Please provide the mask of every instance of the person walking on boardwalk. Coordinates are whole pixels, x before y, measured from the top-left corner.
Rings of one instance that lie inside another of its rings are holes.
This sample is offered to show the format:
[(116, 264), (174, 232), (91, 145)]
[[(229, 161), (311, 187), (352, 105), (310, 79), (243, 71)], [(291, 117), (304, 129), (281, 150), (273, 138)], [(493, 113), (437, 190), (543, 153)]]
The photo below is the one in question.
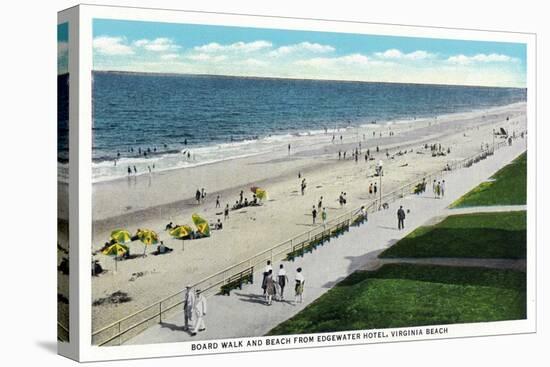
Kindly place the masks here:
[(436, 195), (436, 193), (437, 183), (435, 179), (434, 180), (432, 186), (433, 194)]
[(268, 260), (265, 269), (264, 267), (263, 276), (262, 285), (263, 293), (265, 296), (266, 292), (266, 280), (269, 273), (272, 269), (271, 261), (269, 260)]
[(286, 271), (283, 264), (280, 264), (280, 266), (277, 277), (277, 281), (279, 285), (280, 289), (279, 299), (284, 301), (284, 289), (286, 285), (288, 282), (288, 278), (286, 274)]
[(195, 318), (193, 316), (193, 311), (195, 306), (196, 300), (196, 296), (194, 291), (190, 285), (186, 285), (186, 292), (184, 298), (184, 303), (183, 307), (185, 324), (184, 325), (184, 330), (189, 330), (191, 324)]
[(312, 224), (314, 225), (316, 224), (317, 210), (315, 206), (313, 204), (312, 211)]
[(404, 224), (405, 216), (406, 216), (402, 206), (401, 205), (397, 212), (398, 224), (398, 229), (400, 230), (404, 229)]
[(302, 303), (303, 299), (303, 295), (305, 279), (302, 273), (302, 269), (303, 268), (299, 267), (296, 274), (295, 279), (295, 303)]
[(266, 290), (265, 294), (266, 298), (266, 304), (270, 306), (272, 303), (273, 296), (276, 294), (275, 283), (274, 285), (273, 275), (273, 271), (271, 268), (267, 274), (265, 282), (266, 284)]
[(322, 219), (323, 225), (326, 225), (327, 217), (327, 213), (326, 208), (323, 207), (321, 215)]
[(438, 181), (436, 185), (436, 197), (439, 198), (440, 198), (441, 192), (441, 183)]
[(206, 326), (204, 320), (207, 313), (207, 306), (206, 299), (198, 289), (196, 291), (196, 300), (194, 310), (195, 324), (193, 329), (191, 335), (194, 336), (199, 332), (206, 330)]
[(440, 186), (440, 192), (442, 197), (444, 197), (445, 191), (445, 180), (442, 180), (442, 182)]

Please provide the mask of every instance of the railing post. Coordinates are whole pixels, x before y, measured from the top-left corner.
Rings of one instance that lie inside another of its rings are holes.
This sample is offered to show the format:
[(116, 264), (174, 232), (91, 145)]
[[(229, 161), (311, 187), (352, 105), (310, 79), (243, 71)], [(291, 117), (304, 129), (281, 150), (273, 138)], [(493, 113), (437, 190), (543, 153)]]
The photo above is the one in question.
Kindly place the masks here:
[(162, 302), (159, 302), (159, 323), (162, 323)]
[(120, 321), (118, 324), (118, 343), (120, 347), (121, 344), (121, 330)]

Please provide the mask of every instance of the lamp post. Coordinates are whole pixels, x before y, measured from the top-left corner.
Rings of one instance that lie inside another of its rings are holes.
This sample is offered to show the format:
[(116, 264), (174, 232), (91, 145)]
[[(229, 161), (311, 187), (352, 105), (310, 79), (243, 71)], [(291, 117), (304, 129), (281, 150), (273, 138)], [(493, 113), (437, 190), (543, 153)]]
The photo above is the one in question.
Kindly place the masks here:
[(378, 165), (379, 185), (379, 210), (381, 209), (382, 203), (382, 184), (383, 166), (382, 161), (380, 160)]

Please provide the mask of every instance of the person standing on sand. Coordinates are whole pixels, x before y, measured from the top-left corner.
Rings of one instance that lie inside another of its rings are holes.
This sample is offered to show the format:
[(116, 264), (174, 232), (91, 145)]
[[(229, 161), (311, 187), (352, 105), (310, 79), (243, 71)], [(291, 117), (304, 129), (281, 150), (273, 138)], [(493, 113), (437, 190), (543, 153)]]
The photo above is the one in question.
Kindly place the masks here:
[(199, 205), (201, 201), (201, 193), (199, 189), (197, 189), (195, 196), (196, 202), (197, 200), (197, 205)]
[(301, 194), (304, 195), (306, 187), (306, 180), (304, 177), (301, 183)]
[(397, 212), (398, 224), (398, 229), (400, 230), (404, 229), (404, 224), (405, 216), (406, 216), (402, 206), (401, 205)]
[(193, 315), (196, 319), (194, 327), (191, 334), (194, 337), (198, 332), (207, 330), (206, 329), (204, 318), (207, 312), (207, 306), (206, 299), (198, 289), (196, 291), (196, 301), (194, 309), (194, 315)]
[(291, 144), (288, 144), (288, 154), (290, 157), (291, 149)]
[(322, 206), (323, 196), (321, 196), (318, 202), (318, 210), (321, 210)]
[(305, 279), (302, 273), (302, 269), (303, 268), (299, 267), (296, 274), (295, 279), (295, 303), (302, 303), (303, 299), (303, 295)]
[(129, 177), (132, 173), (132, 171), (130, 167), (131, 166), (128, 166), (128, 171), (127, 169), (128, 172)]
[(313, 223), (311, 224), (315, 225), (316, 224), (317, 210), (315, 206), (316, 205), (313, 205), (312, 212), (312, 221)]
[(137, 170), (135, 165), (134, 164), (133, 169), (135, 174), (137, 174)]
[(194, 291), (190, 285), (186, 285), (186, 292), (184, 298), (183, 311), (184, 309), (184, 318), (185, 322), (184, 326), (184, 330), (190, 330), (189, 325), (194, 321), (193, 312), (196, 301), (196, 296)]
[(374, 183), (373, 191), (376, 196), (377, 193), (377, 185), (378, 184)]
[(372, 181), (369, 186), (369, 194), (372, 195), (373, 193), (373, 186)]
[(243, 200), (243, 196), (244, 194), (243, 190), (241, 190), (239, 196), (239, 204), (242, 204)]
[(204, 203), (204, 201), (206, 197), (206, 193), (204, 188), (202, 188), (201, 191), (201, 199)]
[(280, 287), (280, 300), (284, 300), (284, 290), (285, 286), (288, 282), (288, 278), (286, 274), (286, 270), (284, 268), (283, 264), (280, 264), (280, 266), (277, 277), (277, 280)]
[(228, 219), (229, 217), (229, 204), (226, 204), (226, 206), (224, 210), (224, 221)]
[(341, 160), (342, 154), (340, 150), (338, 153), (338, 159)]
[(217, 195), (216, 201), (215, 208), (219, 208), (221, 206), (220, 203), (220, 195)]

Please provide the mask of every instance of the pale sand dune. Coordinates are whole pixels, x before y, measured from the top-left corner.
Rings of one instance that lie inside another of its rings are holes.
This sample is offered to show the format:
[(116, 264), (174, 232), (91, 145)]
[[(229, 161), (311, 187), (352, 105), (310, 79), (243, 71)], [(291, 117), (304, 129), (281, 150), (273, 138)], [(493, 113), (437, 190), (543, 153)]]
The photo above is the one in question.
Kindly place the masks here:
[[(311, 228), (311, 209), (322, 195), (329, 219), (369, 201), (368, 184), (379, 180), (370, 177), (379, 158), (384, 161), (383, 193), (388, 192), (412, 180), (421, 180), (424, 174), (442, 168), (447, 163), (467, 157), (479, 151), (482, 143), (492, 144), (492, 129), (502, 127), (518, 132), (526, 129), (525, 104), (521, 103), (480, 112), (440, 117), (436, 120), (391, 125), (395, 135), (388, 138), (389, 126), (371, 126), (361, 129), (343, 132), (343, 145), (339, 141), (339, 132), (333, 145), (331, 135), (307, 138), (293, 143), (292, 154), (288, 156), (286, 143), (281, 144), (280, 151), (246, 158), (231, 160), (214, 164), (95, 184), (93, 188), (93, 210), (94, 220), (92, 249), (97, 249), (107, 240), (112, 229), (122, 227), (134, 232), (138, 228), (148, 228), (156, 230), (167, 245), (175, 249), (171, 254), (141, 258), (119, 262), (117, 274), (113, 274), (114, 260), (102, 255), (96, 256), (110, 272), (92, 280), (92, 301), (120, 290), (128, 293), (133, 301), (119, 305), (93, 307), (93, 330), (97, 329), (182, 289), (186, 283), (192, 283)], [(192, 224), (191, 214), (197, 212), (213, 223), (220, 217), (226, 203), (233, 204), (242, 188), (249, 199), (253, 196), (249, 189), (253, 185), (267, 189), (270, 199), (261, 207), (250, 207), (231, 212), (222, 231), (213, 231), (210, 238), (185, 242), (185, 252), (180, 241), (171, 238), (163, 229), (169, 221), (179, 224)], [(357, 139), (362, 140), (363, 154), (368, 147), (377, 159), (366, 163), (362, 157), (357, 163), (351, 159), (351, 149), (357, 146)], [(445, 157), (432, 158), (429, 150), (423, 150), (423, 143), (441, 143), (444, 148), (450, 147), (452, 153)], [(204, 187), (208, 195), (205, 204), (196, 205), (194, 199), (195, 189)], [(384, 154), (387, 147), (392, 155), (397, 150), (414, 149), (411, 153), (388, 160)], [(297, 176), (299, 170), (308, 182), (305, 196), (300, 195), (300, 181)], [(347, 192), (348, 205), (341, 209), (336, 199), (341, 191)], [(141, 254), (144, 246), (139, 242), (130, 244), (132, 254)], [(338, 161), (338, 150), (347, 150), (347, 161)], [(220, 194), (222, 208), (215, 209), (215, 197)], [(131, 282), (132, 273), (145, 272), (142, 276)], [(380, 147), (380, 153), (375, 153), (377, 143)], [(372, 130), (376, 131), (376, 138), (372, 137)], [(378, 138), (381, 130), (384, 137)], [(366, 134), (366, 142), (361, 139)]]

